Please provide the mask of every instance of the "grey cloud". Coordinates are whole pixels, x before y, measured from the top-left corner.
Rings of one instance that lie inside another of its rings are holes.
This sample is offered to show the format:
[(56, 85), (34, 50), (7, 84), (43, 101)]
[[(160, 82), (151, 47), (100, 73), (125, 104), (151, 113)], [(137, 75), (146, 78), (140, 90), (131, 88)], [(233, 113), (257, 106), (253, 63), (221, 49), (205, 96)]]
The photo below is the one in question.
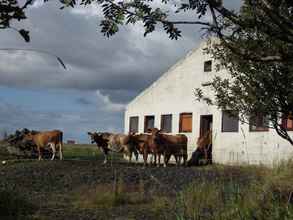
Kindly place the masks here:
[[(86, 16), (82, 13), (73, 13), (72, 9), (59, 10), (55, 1), (50, 1), (43, 7), (32, 8), (28, 13), (29, 19), (26, 23), (31, 32), (32, 43), (27, 44), (14, 32), (8, 31), (2, 32), (1, 44), (9, 47), (41, 49), (60, 56), (68, 66), (68, 70), (64, 71), (58, 63), (55, 58), (30, 52), (0, 53), (0, 85), (15, 87), (34, 87), (67, 88), (81, 90), (98, 90), (111, 91), (122, 90), (139, 92), (156, 79), (189, 50), (197, 45), (200, 37), (200, 26), (180, 26), (183, 31), (183, 38), (176, 41), (169, 40), (166, 34), (160, 28), (144, 39), (141, 25), (121, 27), (121, 31), (112, 38), (105, 38), (99, 31), (98, 24), (100, 19), (98, 10), (96, 16)], [(229, 6), (234, 7), (240, 3), (236, 1), (225, 1)], [(188, 15), (179, 15), (180, 20)], [(113, 94), (111, 98), (116, 99)]]
[[(8, 31), (4, 33), (1, 39), (3, 45), (15, 47), (34, 48), (45, 50), (51, 53), (60, 56), (68, 66), (69, 70), (65, 71), (60, 67), (54, 58), (44, 55), (40, 55), (32, 53), (1, 53), (0, 80), (0, 84), (21, 87), (29, 86), (69, 88), (87, 90), (105, 89), (117, 90), (115, 89), (136, 90), (140, 90), (156, 78), (169, 66), (191, 47), (192, 38), (187, 37), (176, 42), (170, 41), (165, 33), (159, 31), (146, 38), (142, 37), (143, 32), (139, 26), (133, 27), (122, 27), (120, 32), (112, 38), (108, 39), (103, 36), (97, 29), (97, 17), (91, 17), (85, 20), (83, 15), (73, 14), (69, 10), (59, 11), (55, 4), (49, 3), (44, 7), (37, 8), (30, 11), (28, 24), (31, 30), (32, 42), (29, 44), (25, 44), (12, 33)], [(6, 66), (12, 66), (17, 59), (17, 65), (10, 69)]]

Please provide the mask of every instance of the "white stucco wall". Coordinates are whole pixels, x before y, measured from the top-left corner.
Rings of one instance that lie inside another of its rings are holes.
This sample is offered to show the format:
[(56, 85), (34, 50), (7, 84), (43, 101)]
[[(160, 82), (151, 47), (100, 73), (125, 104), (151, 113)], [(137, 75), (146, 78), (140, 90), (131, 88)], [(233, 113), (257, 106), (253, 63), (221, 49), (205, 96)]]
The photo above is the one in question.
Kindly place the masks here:
[[(185, 57), (172, 67), (148, 88), (135, 98), (127, 107), (125, 113), (125, 133), (129, 132), (129, 117), (134, 116), (139, 116), (139, 133), (143, 133), (144, 129), (144, 115), (155, 115), (155, 127), (160, 128), (161, 114), (172, 114), (172, 133), (176, 134), (179, 133), (179, 114), (183, 112), (193, 112), (192, 133), (184, 133), (188, 138), (188, 152), (190, 157), (195, 148), (195, 143), (200, 131), (200, 115), (213, 115), (213, 159), (215, 163), (230, 164), (261, 164), (272, 165), (293, 156), (293, 147), (289, 143), (278, 136), (276, 132), (272, 129), (266, 132), (249, 132), (249, 125), (239, 123), (239, 132), (221, 132), (222, 118), (222, 112), (214, 106), (209, 106), (205, 103), (196, 101), (194, 94), (194, 89), (201, 86), (201, 84), (207, 81), (216, 74), (225, 75), (228, 73), (224, 70), (216, 73), (213, 61), (213, 72), (204, 72), (204, 62), (211, 59), (207, 54), (203, 54), (204, 42), (198, 48), (193, 50)], [(206, 91), (211, 94), (211, 91)]]

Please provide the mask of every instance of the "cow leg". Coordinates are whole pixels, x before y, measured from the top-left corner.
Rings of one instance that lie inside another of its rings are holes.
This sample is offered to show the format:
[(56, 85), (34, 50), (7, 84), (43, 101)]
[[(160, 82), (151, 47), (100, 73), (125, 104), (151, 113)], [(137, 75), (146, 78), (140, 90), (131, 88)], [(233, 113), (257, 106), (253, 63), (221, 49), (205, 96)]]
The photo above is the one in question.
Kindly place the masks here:
[(156, 166), (160, 167), (161, 154), (159, 152), (158, 154), (158, 165)]
[(151, 165), (155, 164), (154, 163), (154, 155), (155, 154), (151, 153), (150, 162)]
[(154, 166), (158, 165), (157, 164), (157, 153), (155, 151), (154, 156)]
[(50, 143), (50, 146), (52, 150), (52, 156), (51, 160), (54, 160), (56, 152), (56, 145), (54, 143)]
[(63, 146), (62, 145), (64, 144), (60, 143), (59, 144), (59, 159), (62, 160), (63, 160)]
[(38, 153), (38, 159), (39, 161), (42, 160), (41, 150), (39, 146), (37, 147)]
[(177, 167), (178, 165), (179, 158), (177, 154), (176, 156), (174, 153), (175, 163)]
[(176, 164), (178, 167), (181, 163), (181, 154), (177, 155), (176, 154), (175, 161), (176, 159)]
[(167, 167), (167, 165), (169, 161), (171, 155), (169, 154), (165, 154), (164, 159), (164, 167)]
[(131, 163), (132, 157), (132, 152), (131, 151), (127, 153), (129, 158), (129, 161), (127, 162)]
[(148, 154), (147, 150), (145, 148), (143, 155), (144, 162), (144, 166), (147, 166), (147, 162)]
[(107, 159), (108, 153), (107, 149), (103, 148), (105, 147), (99, 147), (98, 145), (98, 147), (103, 154), (104, 158), (103, 164), (106, 164), (107, 163)]
[(103, 149), (104, 153), (103, 151), (104, 157), (103, 165), (104, 163), (105, 165), (108, 161), (108, 152)]
[(135, 148), (134, 151), (136, 161), (138, 161), (138, 155), (139, 155), (137, 150)]
[(184, 153), (183, 156), (183, 166), (184, 166), (188, 165), (186, 164), (187, 158), (187, 153)]

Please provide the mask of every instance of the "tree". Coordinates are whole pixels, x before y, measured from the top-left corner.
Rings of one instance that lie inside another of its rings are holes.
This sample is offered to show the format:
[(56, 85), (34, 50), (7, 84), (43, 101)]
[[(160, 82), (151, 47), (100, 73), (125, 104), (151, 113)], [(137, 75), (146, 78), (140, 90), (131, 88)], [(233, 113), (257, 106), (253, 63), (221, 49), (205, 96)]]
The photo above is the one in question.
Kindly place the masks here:
[[(5, 29), (11, 29), (18, 32), (26, 42), (30, 42), (30, 38), (29, 31), (24, 29), (18, 29), (12, 25), (13, 22), (20, 21), (27, 19), (27, 17), (25, 13), (25, 11), (29, 6), (33, 4), (34, 0), (26, 0), (23, 5), (19, 5), (19, 1), (15, 0), (1, 0), (0, 3), (0, 29), (4, 30)], [(61, 64), (64, 69), (66, 69), (66, 67), (64, 63), (61, 58), (53, 54), (46, 51), (43, 51), (35, 49), (31, 49), (9, 48), (0, 48), (1, 51), (17, 51), (21, 50), (22, 51), (27, 51), (46, 54), (47, 55), (55, 57), (60, 64)], [(48, 1), (49, 0), (44, 0), (44, 2)]]
[(11, 25), (14, 21), (19, 21), (23, 20), (27, 18), (25, 14), (25, 9), (27, 9), (27, 7), (33, 3), (33, 0), (28, 0), (21, 6), (20, 6), (18, 1), (16, 0), (2, 0), (0, 3), (0, 29), (6, 29), (8, 28), (16, 31), (23, 37), (26, 42), (30, 42), (29, 31), (22, 29), (19, 30)]
[[(293, 0), (244, 0), (240, 12), (235, 12), (224, 7), (221, 0), (189, 0), (179, 4), (173, 4), (177, 8), (175, 15), (165, 9), (164, 5), (160, 7), (154, 7), (154, 0), (131, 0), (127, 1), (111, 0), (60, 0), (64, 8), (69, 6), (74, 7), (78, 4), (86, 6), (90, 4), (99, 4), (103, 10), (104, 18), (100, 24), (102, 33), (108, 37), (118, 32), (121, 25), (130, 24), (141, 22), (145, 29), (145, 36), (154, 31), (158, 25), (162, 27), (171, 39), (177, 39), (182, 36), (178, 25), (200, 25), (208, 36), (216, 36), (219, 40), (208, 47), (206, 51), (219, 61), (219, 67), (223, 66), (228, 69), (230, 74), (228, 78), (217, 76), (208, 84), (215, 92), (215, 98), (206, 97), (199, 87), (196, 91), (197, 97), (206, 101), (210, 104), (215, 104), (220, 108), (234, 110), (240, 114), (240, 118), (245, 122), (249, 122), (249, 116), (256, 113), (266, 115), (272, 126), (280, 136), (288, 141), (293, 145), (293, 141), (285, 128), (281, 123), (282, 118), (292, 118), (293, 108), (293, 35)], [(173, 20), (179, 13), (192, 12), (195, 16), (189, 20)], [(208, 22), (201, 18), (209, 13), (213, 18)], [(162, 4), (172, 4), (171, 0), (161, 0)]]
[(239, 14), (236, 19), (223, 16), (219, 18), (213, 18), (217, 28), (212, 31), (219, 37), (220, 41), (209, 47), (207, 52), (212, 54), (215, 59), (219, 60), (220, 64), (229, 70), (230, 78), (224, 78), (219, 76), (215, 77), (209, 85), (215, 91), (215, 96), (214, 100), (208, 97), (204, 96), (201, 89), (197, 89), (197, 96), (224, 109), (230, 109), (240, 113), (240, 118), (245, 122), (249, 122), (250, 116), (258, 114), (265, 115), (270, 123), (270, 126), (275, 129), (279, 135), (293, 145), (293, 139), (288, 133), (286, 127), (282, 121), (285, 119), (293, 119), (292, 115), (293, 111), (293, 13), (293, 1), (286, 1), (246, 0), (243, 5)]

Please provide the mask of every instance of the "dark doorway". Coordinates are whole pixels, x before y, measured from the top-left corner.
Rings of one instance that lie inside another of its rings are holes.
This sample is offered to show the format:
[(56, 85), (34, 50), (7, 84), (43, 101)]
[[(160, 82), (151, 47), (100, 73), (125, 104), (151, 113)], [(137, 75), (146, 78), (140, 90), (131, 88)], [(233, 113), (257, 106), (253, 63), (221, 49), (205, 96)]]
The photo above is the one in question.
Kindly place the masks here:
[(200, 135), (196, 142), (197, 146), (195, 151), (193, 153), (191, 158), (188, 162), (188, 166), (206, 164), (212, 164), (212, 130), (213, 116), (211, 115), (201, 115), (200, 118)]
[(200, 137), (204, 136), (208, 131), (212, 130), (213, 116), (211, 115), (201, 115), (200, 118)]
[(203, 149), (204, 157), (206, 161), (207, 164), (212, 164), (212, 134), (213, 116), (211, 115), (202, 115), (200, 119), (200, 138), (204, 138), (204, 139), (206, 143)]

